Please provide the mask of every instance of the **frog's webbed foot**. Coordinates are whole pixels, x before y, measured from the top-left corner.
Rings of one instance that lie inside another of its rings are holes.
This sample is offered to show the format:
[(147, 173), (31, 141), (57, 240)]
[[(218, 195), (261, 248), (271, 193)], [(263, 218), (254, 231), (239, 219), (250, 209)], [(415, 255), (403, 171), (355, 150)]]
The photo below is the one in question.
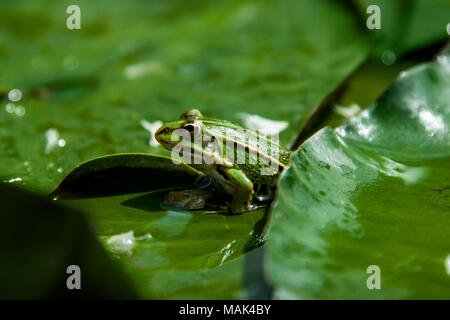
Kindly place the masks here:
[(206, 207), (211, 209), (204, 212), (202, 213), (205, 214), (218, 214), (233, 215), (242, 214), (248, 212), (254, 211), (267, 206), (267, 204), (263, 203), (253, 203), (242, 208), (238, 210), (234, 209), (231, 203), (225, 201), (225, 205), (217, 205), (209, 203)]
[(232, 202), (226, 201), (225, 200), (225, 204), (223, 204), (209, 203), (209, 208), (211, 208), (211, 210), (206, 211), (202, 214), (224, 214), (229, 215), (245, 213), (245, 212), (253, 210), (254, 209), (241, 208), (243, 209), (238, 210), (237, 211), (235, 207), (233, 207)]
[(249, 212), (254, 211), (267, 206), (267, 203), (262, 203), (254, 202), (249, 204), (248, 204), (238, 209), (232, 206), (232, 204), (227, 203), (228, 207), (227, 206), (228, 210), (227, 213), (230, 214), (241, 214)]
[(265, 207), (268, 205), (264, 204), (253, 203), (248, 206), (247, 211), (254, 211), (259, 209), (263, 207)]
[(202, 213), (205, 214), (231, 214), (233, 213), (230, 202), (226, 201), (221, 201), (220, 203), (212, 201), (207, 203), (207, 208), (211, 210), (208, 210)]
[(208, 214), (228, 214), (230, 213), (228, 209), (229, 208), (225, 208), (223, 209), (213, 210), (205, 211), (201, 214), (207, 215)]

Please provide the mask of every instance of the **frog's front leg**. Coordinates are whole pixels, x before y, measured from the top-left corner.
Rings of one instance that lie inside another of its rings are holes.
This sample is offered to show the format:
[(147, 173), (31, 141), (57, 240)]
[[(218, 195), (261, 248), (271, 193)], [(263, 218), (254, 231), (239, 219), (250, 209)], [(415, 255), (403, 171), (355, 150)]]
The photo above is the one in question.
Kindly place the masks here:
[(223, 170), (225, 174), (232, 184), (235, 189), (232, 200), (231, 209), (234, 212), (242, 212), (248, 210), (253, 198), (253, 184), (250, 179), (246, 176), (244, 172), (233, 168), (227, 168)]

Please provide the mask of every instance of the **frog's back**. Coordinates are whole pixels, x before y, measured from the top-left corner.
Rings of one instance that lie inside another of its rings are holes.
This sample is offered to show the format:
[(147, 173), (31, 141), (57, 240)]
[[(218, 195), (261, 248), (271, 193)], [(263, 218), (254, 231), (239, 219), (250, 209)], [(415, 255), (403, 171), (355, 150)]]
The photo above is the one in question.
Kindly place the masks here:
[[(262, 134), (257, 131), (240, 127), (230, 122), (224, 122), (218, 127), (215, 122), (212, 122), (208, 129), (214, 136), (222, 139), (224, 153), (229, 160), (232, 155), (234, 167), (243, 171), (250, 180), (256, 185), (256, 190), (260, 187), (274, 188), (280, 173), (289, 162), (290, 155), (290, 151), (269, 135)], [(228, 149), (232, 146), (232, 153)], [(204, 123), (208, 126), (208, 122)]]

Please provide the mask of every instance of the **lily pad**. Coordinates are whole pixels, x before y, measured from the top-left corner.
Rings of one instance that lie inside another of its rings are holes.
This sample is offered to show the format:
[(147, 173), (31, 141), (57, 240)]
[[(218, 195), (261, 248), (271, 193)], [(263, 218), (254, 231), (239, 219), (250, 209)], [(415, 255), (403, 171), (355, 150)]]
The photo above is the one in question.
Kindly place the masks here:
[[(269, 251), (267, 274), (276, 287), (276, 298), (348, 298), (419, 299), (450, 299), (450, 229), (449, 201), (450, 161), (450, 64), (448, 54), (439, 57), (437, 62), (422, 65), (405, 72), (370, 108), (337, 129), (325, 128), (306, 141), (293, 156), (291, 165), (280, 179), (280, 195), (274, 207), (272, 222), (269, 232)], [(381, 289), (370, 289), (368, 267), (374, 265), (380, 268)]]
[[(239, 259), (228, 266), (224, 266), (225, 262), (229, 262), (262, 245), (264, 241), (263, 233), (266, 222), (266, 208), (238, 215), (203, 214), (204, 210), (191, 211), (173, 210), (166, 208), (163, 204), (163, 197), (170, 190), (195, 187), (196, 180), (202, 176), (195, 170), (183, 163), (174, 164), (170, 158), (146, 154), (118, 154), (93, 159), (77, 166), (62, 182), (52, 195), (67, 204), (87, 212), (97, 234), (108, 251), (122, 261), (129, 277), (132, 278), (142, 297), (173, 298), (240, 298), (245, 286), (238, 277), (228, 283), (217, 280), (216, 274), (231, 272), (234, 274), (243, 272), (243, 260)], [(237, 271), (228, 271), (234, 268), (242, 268)], [(220, 276), (230, 280), (230, 275)], [(200, 286), (204, 291), (198, 292)]]
[(161, 190), (170, 187), (185, 187), (194, 185), (197, 179), (201, 178), (202, 174), (191, 167), (181, 162), (162, 156), (147, 154), (115, 154), (89, 160), (79, 165), (75, 168), (65, 177), (56, 190), (51, 193), (51, 196), (55, 196), (59, 199), (76, 198), (96, 197), (120, 194), (135, 193), (141, 191)]

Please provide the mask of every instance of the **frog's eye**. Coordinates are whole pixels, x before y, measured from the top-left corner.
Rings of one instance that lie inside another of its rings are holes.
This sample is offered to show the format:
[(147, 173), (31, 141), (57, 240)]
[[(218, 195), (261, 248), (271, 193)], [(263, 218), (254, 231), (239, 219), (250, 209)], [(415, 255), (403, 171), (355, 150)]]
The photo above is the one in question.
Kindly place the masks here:
[(200, 124), (198, 124), (194, 122), (189, 122), (184, 125), (184, 129), (185, 129), (192, 135), (190, 136), (196, 137), (201, 133), (201, 129), (199, 125)]
[(184, 127), (187, 131), (191, 133), (194, 132), (195, 129), (194, 125), (190, 124), (186, 125)]

